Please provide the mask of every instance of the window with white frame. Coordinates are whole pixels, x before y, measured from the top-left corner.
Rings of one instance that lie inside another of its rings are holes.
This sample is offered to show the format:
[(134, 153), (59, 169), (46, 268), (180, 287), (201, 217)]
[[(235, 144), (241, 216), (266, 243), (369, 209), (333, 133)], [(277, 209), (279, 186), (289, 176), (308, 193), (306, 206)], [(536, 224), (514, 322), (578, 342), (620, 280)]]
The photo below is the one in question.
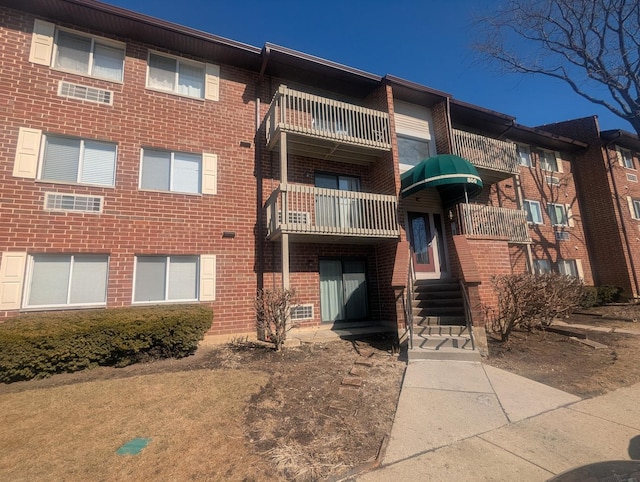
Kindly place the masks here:
[(48, 134), (44, 136), (42, 159), (39, 174), (40, 180), (108, 186), (113, 186), (115, 182), (115, 171), (117, 152), (117, 144), (105, 142), (67, 137)]
[(205, 64), (150, 52), (148, 62), (148, 67), (147, 88), (156, 89), (190, 97), (203, 99), (205, 96)]
[(430, 149), (429, 140), (413, 138), (408, 136), (397, 134), (397, 140), (399, 159), (400, 164), (404, 164), (410, 166), (415, 166), (423, 160), (430, 158)]
[(630, 212), (633, 219), (640, 220), (640, 199), (634, 199), (628, 196), (628, 200)]
[(535, 224), (543, 224), (542, 212), (540, 202), (532, 200), (524, 200), (524, 210), (525, 208), (527, 222)]
[(56, 32), (53, 68), (93, 77), (119, 82), (123, 81), (124, 61), (124, 45), (120, 43), (85, 35), (59, 28)]
[(106, 301), (106, 296), (108, 273), (108, 255), (88, 255), (38, 254), (31, 255), (25, 307), (29, 308), (36, 307), (58, 307), (92, 305), (104, 305)]
[(529, 146), (523, 145), (517, 145), (517, 149), (519, 161), (519, 165), (527, 167), (531, 167), (532, 163), (531, 162), (531, 151)]
[(561, 204), (549, 203), (548, 205), (547, 203), (548, 213), (551, 220), (551, 224), (555, 226), (569, 226), (568, 222), (567, 209), (565, 205)]
[(199, 261), (199, 256), (137, 256), (135, 260), (135, 278), (133, 300), (135, 302), (189, 301), (198, 301)]
[(549, 260), (545, 259), (538, 259), (533, 261), (534, 273), (536, 274), (540, 274), (551, 273), (551, 264)]
[(546, 150), (539, 150), (540, 160), (540, 165), (543, 170), (548, 171), (558, 172), (559, 170), (558, 165), (558, 161), (555, 152)]
[(633, 154), (630, 150), (618, 147), (618, 150), (621, 161), (621, 164), (626, 168), (631, 169), (635, 169), (634, 161), (633, 158)]
[(576, 260), (570, 259), (566, 259), (562, 260), (558, 260), (557, 263), (558, 272), (563, 275), (574, 277), (578, 277), (578, 272)]
[(140, 183), (141, 189), (187, 193), (201, 193), (202, 155), (149, 149), (143, 149)]

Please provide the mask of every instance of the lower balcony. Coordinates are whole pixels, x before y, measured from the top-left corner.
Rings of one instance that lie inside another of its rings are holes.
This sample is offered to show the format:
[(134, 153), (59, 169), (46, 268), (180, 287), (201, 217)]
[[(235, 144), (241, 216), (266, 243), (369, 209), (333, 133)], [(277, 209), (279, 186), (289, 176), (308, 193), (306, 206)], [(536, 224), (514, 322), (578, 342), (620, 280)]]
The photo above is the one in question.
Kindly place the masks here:
[(458, 212), (462, 233), (466, 235), (497, 237), (503, 237), (508, 238), (508, 243), (519, 244), (525, 244), (531, 242), (525, 211), (477, 204), (458, 204)]
[(319, 188), (310, 186), (289, 184), (274, 190), (266, 203), (267, 227), (267, 237), (272, 240), (278, 240), (283, 233), (291, 235), (290, 241), (370, 243), (399, 237), (399, 227), (397, 217), (397, 196)]

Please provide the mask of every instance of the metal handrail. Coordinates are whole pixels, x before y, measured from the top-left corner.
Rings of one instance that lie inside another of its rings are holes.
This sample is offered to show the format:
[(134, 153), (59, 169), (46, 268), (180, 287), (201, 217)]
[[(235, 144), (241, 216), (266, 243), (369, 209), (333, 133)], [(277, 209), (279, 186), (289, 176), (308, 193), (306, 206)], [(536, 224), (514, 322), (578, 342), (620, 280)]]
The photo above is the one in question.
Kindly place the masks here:
[(409, 334), (409, 349), (413, 349), (413, 294), (415, 283), (415, 272), (413, 260), (413, 256), (411, 256), (411, 252), (409, 252), (409, 261), (407, 285), (405, 305), (405, 314), (407, 327)]
[(465, 315), (465, 320), (467, 328), (470, 338), (472, 350), (475, 350), (475, 344), (472, 327), (472, 316), (469, 297), (467, 291), (466, 286), (463, 280), (459, 280), (461, 291), (463, 296), (463, 300)]

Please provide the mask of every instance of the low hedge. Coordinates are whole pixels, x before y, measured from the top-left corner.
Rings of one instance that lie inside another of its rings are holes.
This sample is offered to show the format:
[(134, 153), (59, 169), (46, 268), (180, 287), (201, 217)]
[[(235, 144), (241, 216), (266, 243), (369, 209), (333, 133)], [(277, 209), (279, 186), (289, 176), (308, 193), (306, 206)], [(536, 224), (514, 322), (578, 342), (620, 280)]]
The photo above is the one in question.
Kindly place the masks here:
[(158, 358), (183, 357), (193, 353), (204, 334), (211, 326), (213, 317), (211, 309), (200, 305), (171, 305), (167, 306), (139, 307), (25, 314), (0, 324), (0, 381), (5, 383), (36, 378), (43, 378), (56, 373), (71, 372), (97, 366), (124, 366), (141, 361)]
[(610, 285), (602, 285), (595, 287), (584, 287), (583, 294), (583, 298), (581, 302), (581, 308), (589, 308), (597, 306), (600, 306), (618, 301), (623, 290), (619, 287)]

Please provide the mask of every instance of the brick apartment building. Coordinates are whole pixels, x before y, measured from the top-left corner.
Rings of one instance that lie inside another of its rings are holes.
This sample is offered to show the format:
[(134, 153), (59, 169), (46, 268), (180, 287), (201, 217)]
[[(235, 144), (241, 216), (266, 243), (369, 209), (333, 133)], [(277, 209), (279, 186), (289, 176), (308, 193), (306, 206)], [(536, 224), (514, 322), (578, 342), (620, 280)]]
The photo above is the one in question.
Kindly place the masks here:
[(640, 299), (640, 185), (638, 181), (640, 142), (637, 135), (620, 130), (599, 130), (598, 119), (594, 116), (543, 126), (547, 130), (579, 139), (589, 145), (576, 156), (576, 170), (574, 176), (578, 186), (584, 213), (585, 229), (592, 254), (595, 283), (599, 285), (611, 285), (621, 287), (626, 298)]
[[(578, 195), (581, 179), (576, 164), (592, 147), (593, 139), (564, 132), (552, 133), (519, 125), (514, 118), (453, 99), (450, 95), (390, 75), (380, 77), (270, 44), (256, 48), (91, 0), (0, 0), (0, 36), (3, 46), (0, 100), (0, 319), (28, 311), (112, 307), (171, 302), (202, 302), (214, 307), (213, 335), (256, 332), (253, 302), (257, 288), (295, 287), (301, 304), (292, 314), (304, 327), (341, 326), (354, 321), (403, 329), (412, 312), (421, 317), (439, 316), (452, 325), (466, 298), (466, 319), (483, 326), (482, 305), (496, 302), (489, 278), (498, 273), (554, 270), (583, 278), (586, 284), (605, 281), (593, 256), (597, 244), (590, 241), (588, 199)], [(434, 298), (416, 286), (438, 286), (444, 296)], [(636, 150), (638, 141), (622, 136), (619, 146)], [(630, 190), (631, 207), (640, 196)]]

